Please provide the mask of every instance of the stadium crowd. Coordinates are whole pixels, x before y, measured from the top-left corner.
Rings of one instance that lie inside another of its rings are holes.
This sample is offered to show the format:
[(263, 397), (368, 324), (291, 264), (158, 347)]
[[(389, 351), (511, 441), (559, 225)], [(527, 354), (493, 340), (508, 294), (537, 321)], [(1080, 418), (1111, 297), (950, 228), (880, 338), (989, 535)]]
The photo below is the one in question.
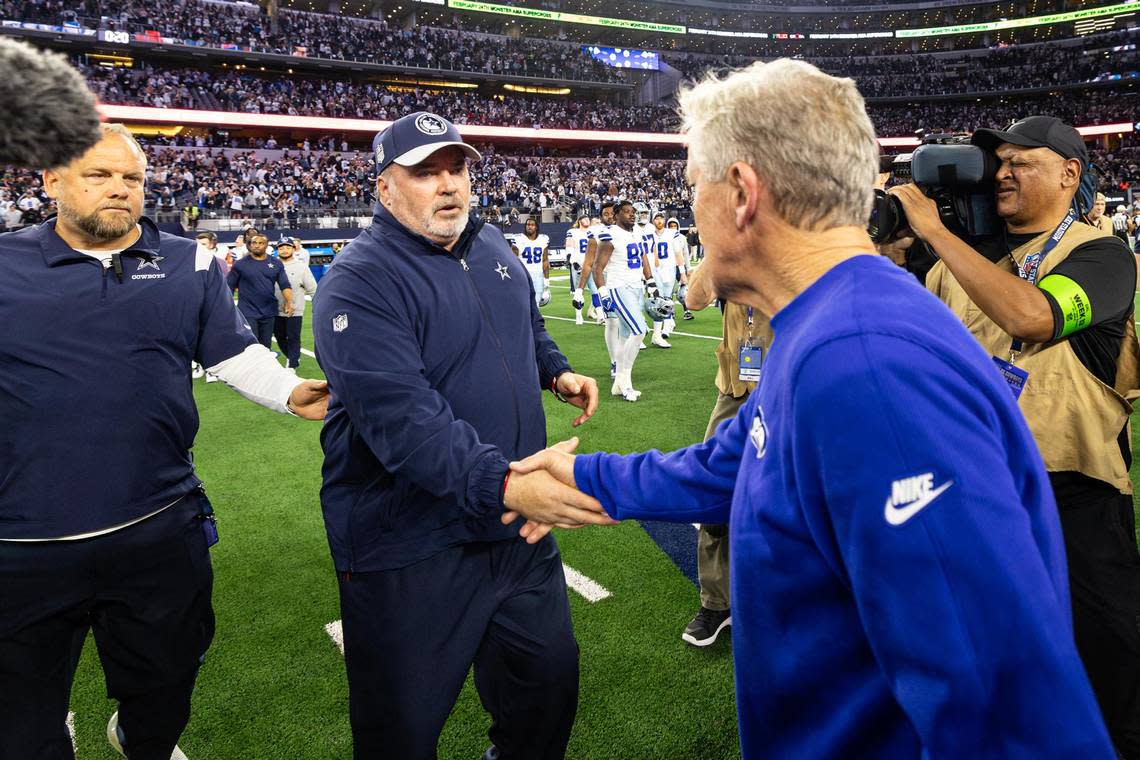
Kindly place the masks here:
[(691, 202), (689, 187), (684, 177), (684, 162), (679, 160), (626, 159), (605, 157), (589, 158), (558, 158), (497, 154), (489, 154), (473, 173), (472, 200), (485, 215), (500, 218), (503, 209), (540, 209), (561, 205), (572, 210), (573, 214), (599, 215), (602, 202), (623, 199), (642, 201), (659, 209), (687, 209)]
[[(621, 106), (598, 101), (566, 100), (513, 95), (489, 97), (480, 93), (398, 88), (342, 80), (272, 77), (227, 70), (168, 69), (151, 67), (113, 68), (79, 64), (82, 71), (103, 102), (171, 108), (191, 108), (240, 112), (359, 118), (390, 119), (419, 109), (446, 114), (456, 123), (550, 128), (666, 131), (676, 127), (675, 111), (668, 106)], [(1130, 121), (1138, 109), (1140, 96), (1128, 90), (1094, 90), (1009, 101), (961, 102), (871, 103), (868, 108), (880, 136), (909, 134), (918, 129), (961, 131), (1004, 125), (1027, 113), (1051, 113), (1077, 124)], [(860, 88), (871, 88), (866, 97), (892, 94), (890, 90), (876, 90), (884, 79), (905, 81), (904, 73), (866, 77), (855, 71)]]
[[(1110, 76), (1135, 77), (1140, 71), (1140, 54), (1135, 50), (1117, 50), (1108, 55), (1101, 54), (1115, 47), (1124, 47), (1140, 38), (1140, 33), (1129, 32), (1101, 36), (1096, 42), (1098, 48), (1062, 49), (1049, 45), (993, 48), (982, 55), (939, 56), (917, 55), (822, 57), (810, 60), (813, 64), (833, 75), (854, 77), (864, 98), (957, 94), (1071, 85), (1107, 80)], [(755, 56), (666, 54), (666, 62), (690, 78), (696, 78), (709, 69), (724, 69), (747, 65)]]
[(0, 3), (0, 18), (55, 24), (70, 20), (87, 25), (136, 32), (147, 30), (192, 44), (214, 47), (235, 46), (249, 51), (434, 69), (482, 72), (492, 74), (606, 82), (621, 81), (624, 74), (591, 58), (575, 46), (551, 45), (549, 41), (526, 39), (514, 40), (452, 30), (422, 27), (406, 30), (391, 26), (383, 21), (336, 15), (280, 10), (275, 23), (255, 5), (219, 2), (132, 0), (116, 5), (113, 11), (95, 0), (5, 0)]
[(674, 108), (657, 106), (624, 107), (599, 101), (561, 100), (514, 95), (490, 97), (473, 92), (396, 87), (346, 80), (270, 77), (229, 70), (163, 69), (151, 67), (112, 68), (77, 64), (103, 103), (147, 105), (164, 108), (191, 108), (250, 113), (265, 113), (352, 118), (393, 119), (407, 113), (422, 110), (448, 114), (454, 123), (577, 129), (658, 130), (675, 118)]
[[(204, 216), (273, 219), (283, 227), (298, 214), (317, 209), (366, 214), (371, 205), (372, 161), (368, 152), (315, 150), (285, 151), (277, 157), (258, 158), (256, 150), (182, 149), (150, 144), (147, 184), (147, 210), (174, 214), (192, 205)], [(543, 155), (533, 147), (526, 153), (503, 152), (502, 146), (480, 145), (485, 158), (473, 171), (472, 203), (486, 218), (502, 222), (534, 210), (557, 208), (569, 214), (598, 214), (602, 201), (626, 198), (643, 201), (658, 209), (686, 210), (692, 202), (682, 160), (627, 157), (613, 153), (574, 157)], [(0, 218), (8, 229), (38, 222), (52, 210), (37, 173), (8, 168), (0, 177)], [(1102, 191), (1140, 186), (1140, 144), (1128, 137), (1114, 152), (1095, 148), (1089, 152), (1100, 173)]]
[(899, 136), (921, 131), (971, 132), (979, 128), (999, 128), (1027, 115), (1040, 114), (1053, 115), (1071, 124), (1083, 125), (1116, 123), (1133, 121), (1140, 107), (1140, 94), (1132, 91), (1089, 90), (1080, 92), (1054, 94), (1024, 98), (898, 103), (869, 103), (868, 110), (879, 136)]

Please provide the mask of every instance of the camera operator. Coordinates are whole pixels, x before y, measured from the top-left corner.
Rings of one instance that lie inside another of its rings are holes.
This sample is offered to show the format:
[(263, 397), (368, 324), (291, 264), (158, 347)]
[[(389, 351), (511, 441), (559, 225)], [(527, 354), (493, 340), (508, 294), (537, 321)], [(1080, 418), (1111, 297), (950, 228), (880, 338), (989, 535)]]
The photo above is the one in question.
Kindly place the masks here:
[(1018, 399), (1046, 466), (1059, 508), (1069, 567), (1076, 643), (1115, 744), (1123, 757), (1140, 758), (1140, 563), (1135, 537), (1131, 480), (1130, 397), (1140, 384), (1140, 361), (1132, 309), (1137, 276), (1134, 259), (1118, 238), (1080, 222), (1074, 201), (1090, 160), (1077, 130), (1052, 117), (1036, 116), (1018, 121), (1006, 131), (977, 130), (971, 143), (996, 154), (1000, 162), (994, 182), (997, 214), (1006, 224), (1002, 234), (978, 239), (974, 248), (945, 228), (935, 203), (914, 183), (889, 190), (900, 200), (910, 229), (902, 234), (918, 237), (939, 259), (926, 276), (926, 287), (943, 300), (990, 353)]

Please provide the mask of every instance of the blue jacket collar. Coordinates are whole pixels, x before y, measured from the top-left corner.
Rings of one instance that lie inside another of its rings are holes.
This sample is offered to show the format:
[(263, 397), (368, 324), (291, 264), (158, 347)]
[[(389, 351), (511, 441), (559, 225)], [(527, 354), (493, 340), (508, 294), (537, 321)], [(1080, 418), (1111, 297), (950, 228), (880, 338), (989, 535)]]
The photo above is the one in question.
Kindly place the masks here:
[[(44, 260), (49, 267), (69, 261), (91, 259), (86, 255), (75, 251), (57, 234), (55, 228), (57, 217), (53, 215), (38, 226), (36, 230)], [(159, 230), (153, 221), (144, 216), (139, 219), (141, 235), (133, 245), (123, 251), (124, 255), (152, 258), (158, 255), (161, 243)]]
[(438, 253), (460, 259), (464, 258), (472, 243), (483, 227), (486, 222), (474, 216), (469, 216), (468, 223), (455, 246), (449, 251), (427, 238), (410, 231), (400, 222), (380, 203), (374, 203), (374, 225), (379, 224), (383, 225), (386, 232), (393, 232), (418, 243), (433, 253)]

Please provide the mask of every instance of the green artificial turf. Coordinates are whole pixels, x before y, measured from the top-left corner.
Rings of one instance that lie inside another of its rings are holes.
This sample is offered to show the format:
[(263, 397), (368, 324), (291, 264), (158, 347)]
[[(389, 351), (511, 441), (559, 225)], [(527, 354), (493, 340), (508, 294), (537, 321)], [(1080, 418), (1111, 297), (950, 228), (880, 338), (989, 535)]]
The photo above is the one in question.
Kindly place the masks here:
[[(220, 543), (213, 549), (217, 634), (197, 683), (192, 720), (179, 744), (191, 760), (328, 760), (352, 757), (343, 659), (323, 627), (339, 617), (336, 586), (319, 507), (320, 464), (319, 425), (277, 415), (245, 401), (223, 385), (194, 382), (202, 422), (194, 457), (219, 516)], [(565, 563), (608, 589), (612, 596), (593, 604), (569, 590), (581, 658), (581, 694), (578, 714), (568, 758), (671, 760), (739, 757), (729, 642), (701, 650), (682, 644), (679, 634), (700, 605), (696, 589), (634, 522), (614, 527), (557, 532)], [(644, 396), (635, 404), (611, 397), (602, 328), (551, 319), (547, 327), (577, 371), (598, 378), (603, 398), (597, 416), (576, 431), (570, 425), (577, 413), (548, 394), (545, 401), (550, 442), (580, 434), (582, 451), (672, 449), (700, 440), (714, 401), (715, 341), (675, 335), (671, 351), (650, 348), (640, 353), (633, 380)], [(116, 758), (104, 739), (105, 724), (115, 705), (107, 700), (93, 642), (89, 639), (76, 677), (72, 700), (80, 760)], [(489, 716), (483, 711), (469, 679), (440, 740), (439, 757), (477, 759), (488, 745)], [(714, 308), (678, 325), (678, 331), (719, 335), (720, 317)], [(568, 291), (555, 281), (554, 302), (543, 310), (550, 316), (572, 317)], [(313, 358), (303, 356), (301, 376), (321, 376)], [(309, 312), (302, 344), (312, 349)]]
[[(223, 385), (194, 382), (202, 420), (194, 457), (218, 512), (222, 541), (213, 551), (218, 632), (198, 682), (192, 720), (180, 744), (191, 760), (332, 760), (351, 757), (346, 683), (340, 654), (323, 629), (339, 617), (335, 583), (319, 510), (319, 425), (276, 415), (246, 402)], [(612, 596), (594, 604), (569, 591), (581, 656), (581, 704), (567, 757), (596, 760), (718, 760), (738, 757), (730, 646), (725, 640), (705, 651), (682, 645), (679, 634), (699, 605), (695, 588), (634, 522), (614, 527), (557, 532), (566, 563), (611, 591)], [(600, 327), (550, 319), (547, 328), (579, 372), (598, 378), (603, 400), (597, 416), (577, 431), (570, 426), (576, 412), (547, 395), (545, 402), (550, 442), (580, 434), (582, 451), (670, 450), (700, 440), (715, 398), (715, 341), (675, 335), (671, 351), (650, 348), (640, 354), (632, 378), (644, 395), (635, 405), (609, 396), (608, 364)], [(80, 760), (116, 758), (102, 736), (112, 707), (103, 694), (102, 676), (89, 639), (76, 679), (73, 697)], [(476, 760), (487, 746), (488, 720), (469, 681), (441, 738), (439, 757)], [(714, 336), (720, 333), (719, 315), (714, 308), (678, 325), (678, 331)], [(561, 282), (554, 282), (554, 301), (542, 311), (549, 316), (573, 316)], [(301, 375), (320, 376), (313, 359), (304, 357)], [(308, 313), (303, 345), (312, 347)]]

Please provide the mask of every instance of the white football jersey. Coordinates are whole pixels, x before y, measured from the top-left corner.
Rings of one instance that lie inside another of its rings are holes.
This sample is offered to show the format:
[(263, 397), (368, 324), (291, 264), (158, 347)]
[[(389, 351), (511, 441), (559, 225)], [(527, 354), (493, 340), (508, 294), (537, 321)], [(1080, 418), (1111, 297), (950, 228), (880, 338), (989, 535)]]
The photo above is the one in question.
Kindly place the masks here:
[(644, 277), (642, 271), (642, 261), (646, 244), (638, 230), (628, 231), (616, 224), (608, 227), (599, 237), (600, 242), (607, 240), (613, 244), (614, 250), (604, 271), (606, 285), (610, 287), (625, 286), (640, 288), (644, 287)]
[(549, 236), (540, 233), (533, 241), (524, 234), (517, 234), (514, 239), (513, 243), (519, 254), (520, 258), (528, 270), (542, 269), (542, 258), (549, 245)]
[(572, 266), (576, 264), (580, 267), (584, 262), (590, 237), (590, 232), (575, 226), (568, 229), (566, 239), (566, 250), (569, 262)]
[(656, 229), (651, 223), (637, 224), (635, 222), (634, 233), (638, 235), (643, 244), (643, 256), (648, 257), (650, 262), (651, 272), (655, 265), (655, 256), (651, 255), (655, 242)]

